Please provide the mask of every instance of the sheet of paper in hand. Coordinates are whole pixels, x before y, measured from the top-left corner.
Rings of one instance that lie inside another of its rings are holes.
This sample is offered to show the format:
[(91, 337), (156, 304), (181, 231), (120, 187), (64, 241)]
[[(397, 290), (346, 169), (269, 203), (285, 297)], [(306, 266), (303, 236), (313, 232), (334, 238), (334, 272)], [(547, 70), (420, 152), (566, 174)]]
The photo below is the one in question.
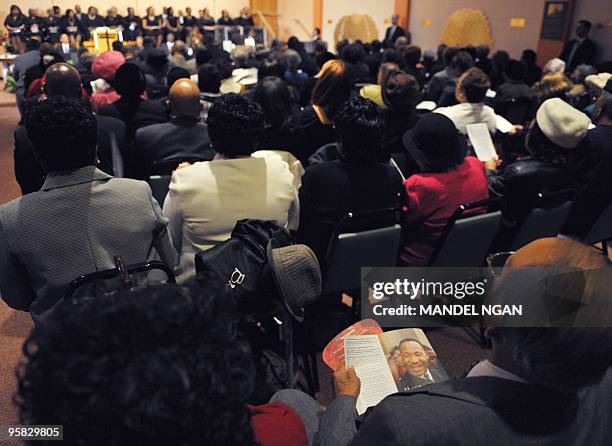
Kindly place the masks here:
[(487, 125), (484, 123), (480, 123), (476, 124), (468, 124), (466, 127), (469, 140), (479, 160), (484, 162), (490, 160), (497, 159), (497, 154), (490, 134)]

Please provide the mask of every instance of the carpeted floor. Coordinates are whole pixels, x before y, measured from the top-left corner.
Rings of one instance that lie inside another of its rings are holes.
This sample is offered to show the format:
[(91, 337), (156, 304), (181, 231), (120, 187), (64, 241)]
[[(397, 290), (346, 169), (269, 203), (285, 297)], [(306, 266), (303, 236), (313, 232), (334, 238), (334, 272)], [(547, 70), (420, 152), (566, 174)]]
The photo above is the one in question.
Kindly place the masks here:
[[(31, 319), (28, 314), (12, 310), (0, 300), (0, 426), (17, 422), (17, 414), (12, 402), (12, 398), (15, 391), (15, 370), (21, 356), (21, 347), (32, 325)], [(19, 118), (13, 95), (4, 92), (0, 82), (0, 204), (5, 203), (19, 196), (20, 191), (14, 177), (12, 152), (13, 144), (12, 134)]]
[[(21, 357), (21, 347), (32, 325), (29, 315), (14, 311), (0, 301), (0, 426), (17, 422), (17, 415), (12, 400), (15, 389), (15, 369)], [(487, 353), (463, 330), (456, 327), (429, 331), (428, 335), (432, 343), (449, 375), (453, 377), (460, 375), (474, 361), (484, 357)], [(20, 191), (14, 177), (12, 152), (13, 148), (12, 133), (18, 121), (18, 113), (14, 100), (14, 96), (1, 91), (2, 85), (0, 82), (0, 205), (20, 196)], [(317, 398), (325, 405), (333, 398), (330, 371), (321, 363), (319, 355), (319, 364), (321, 391)]]

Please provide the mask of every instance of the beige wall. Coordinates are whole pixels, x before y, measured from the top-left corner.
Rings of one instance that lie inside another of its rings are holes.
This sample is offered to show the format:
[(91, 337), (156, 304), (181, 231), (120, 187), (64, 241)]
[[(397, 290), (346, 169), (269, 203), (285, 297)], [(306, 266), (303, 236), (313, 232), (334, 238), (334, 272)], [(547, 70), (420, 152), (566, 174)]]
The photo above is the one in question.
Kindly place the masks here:
[[(279, 20), (279, 36), (281, 40), (285, 41), (290, 37), (294, 35), (303, 40), (308, 40), (313, 27), (313, 0), (278, 0)], [(296, 19), (300, 21), (308, 31), (308, 35), (296, 21)]]
[[(491, 27), (493, 42), (493, 49), (505, 49), (515, 58), (519, 57), (523, 49), (529, 48), (536, 49), (538, 41), (543, 11), (544, 0), (411, 0), (410, 27), (414, 43), (420, 45), (423, 49), (436, 48), (439, 43), (447, 18), (456, 10), (464, 8), (482, 9), (488, 17)], [(510, 28), (510, 18), (526, 18), (525, 28)], [(431, 24), (427, 27), (423, 23), (423, 19), (431, 19)]]

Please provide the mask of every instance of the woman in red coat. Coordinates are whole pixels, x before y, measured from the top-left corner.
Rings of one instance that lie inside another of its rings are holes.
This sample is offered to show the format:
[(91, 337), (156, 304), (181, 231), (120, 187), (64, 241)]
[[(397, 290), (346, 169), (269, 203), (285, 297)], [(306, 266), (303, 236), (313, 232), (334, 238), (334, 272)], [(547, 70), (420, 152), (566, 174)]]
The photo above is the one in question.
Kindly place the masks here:
[(404, 244), (400, 257), (403, 266), (427, 266), (440, 237), (448, 220), (457, 208), (464, 204), (489, 198), (487, 178), (483, 164), (476, 157), (466, 156), (466, 147), (464, 139), (460, 136), (452, 121), (444, 115), (432, 113), (422, 117), (413, 129), (404, 135), (403, 142), (406, 149), (415, 159), (421, 170), (404, 181), (406, 198), (403, 210), (405, 214)]

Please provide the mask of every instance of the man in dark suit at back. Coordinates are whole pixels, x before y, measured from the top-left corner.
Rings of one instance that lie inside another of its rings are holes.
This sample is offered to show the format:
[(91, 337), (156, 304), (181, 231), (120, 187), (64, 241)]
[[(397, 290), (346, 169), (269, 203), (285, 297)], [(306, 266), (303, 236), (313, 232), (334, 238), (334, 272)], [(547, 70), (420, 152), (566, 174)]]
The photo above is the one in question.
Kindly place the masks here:
[(192, 80), (183, 78), (173, 83), (167, 102), (172, 116), (169, 122), (150, 125), (137, 130), (135, 138), (136, 144), (136, 154), (146, 177), (150, 174), (169, 174), (181, 161), (207, 161), (212, 160), (215, 154), (211, 147), (206, 124), (200, 121), (200, 114), (202, 107), (200, 99), (200, 92), (197, 86)]
[(383, 43), (386, 48), (390, 48), (394, 46), (395, 42), (398, 38), (402, 36), (406, 36), (406, 31), (398, 24), (399, 16), (398, 14), (393, 14), (391, 18), (391, 26), (387, 28), (384, 39)]
[(60, 35), (59, 42), (57, 45), (58, 50), (64, 59), (65, 61), (69, 62), (74, 65), (79, 61), (78, 52), (77, 48), (70, 44), (69, 37), (67, 34), (64, 33)]
[(597, 49), (595, 42), (588, 37), (592, 27), (592, 23), (587, 20), (580, 20), (577, 25), (576, 30), (576, 38), (572, 39), (565, 43), (562, 53), (559, 57), (566, 62), (566, 72), (571, 73), (577, 66), (582, 64), (593, 65), (596, 59)]
[[(35, 150), (24, 125), (19, 125), (14, 132), (14, 162), (15, 176), (20, 186), (23, 195), (40, 190), (45, 180), (45, 173), (40, 163), (34, 154)], [(111, 150), (113, 138), (120, 152), (124, 149), (125, 131), (125, 126), (120, 120), (111, 117), (96, 115), (98, 135), (98, 147), (97, 151), (98, 167), (106, 173), (113, 174), (113, 168)], [(45, 73), (45, 83), (43, 89), (44, 97), (50, 97), (61, 96), (65, 97), (78, 98), (82, 97), (81, 78), (77, 70), (68, 64), (58, 63), (49, 67)]]

